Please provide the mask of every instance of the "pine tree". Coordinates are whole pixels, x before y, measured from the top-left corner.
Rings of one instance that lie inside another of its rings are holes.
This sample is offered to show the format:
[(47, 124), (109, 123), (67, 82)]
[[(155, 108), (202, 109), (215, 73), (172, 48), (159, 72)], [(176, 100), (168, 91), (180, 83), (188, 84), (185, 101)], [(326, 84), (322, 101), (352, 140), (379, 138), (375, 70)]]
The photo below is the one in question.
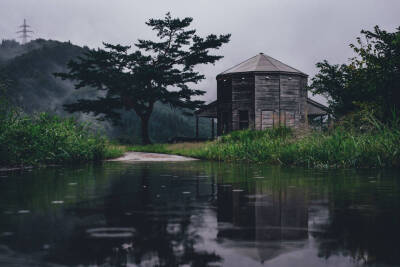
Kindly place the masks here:
[(134, 110), (141, 120), (142, 143), (147, 144), (151, 143), (148, 131), (149, 120), (156, 102), (168, 103), (173, 107), (193, 110), (201, 106), (205, 102), (191, 99), (192, 97), (202, 95), (206, 92), (190, 87), (206, 78), (193, 68), (201, 64), (213, 64), (223, 56), (210, 54), (210, 50), (219, 48), (230, 40), (230, 34), (220, 35), (211, 34), (203, 38), (197, 35), (195, 29), (188, 29), (193, 19), (188, 17), (183, 19), (173, 18), (168, 12), (164, 19), (151, 19), (146, 23), (157, 35), (157, 40), (138, 40), (134, 47), (136, 51), (132, 51), (130, 46), (115, 45), (104, 43), (104, 49), (90, 50), (82, 56), (68, 64), (69, 72), (54, 74), (59, 77), (74, 81), (76, 89), (89, 86), (102, 91), (102, 96), (95, 99), (80, 99), (75, 103), (64, 105), (65, 109), (70, 112), (83, 112), (98, 115), (100, 119), (109, 119), (117, 123), (120, 118), (121, 109)]

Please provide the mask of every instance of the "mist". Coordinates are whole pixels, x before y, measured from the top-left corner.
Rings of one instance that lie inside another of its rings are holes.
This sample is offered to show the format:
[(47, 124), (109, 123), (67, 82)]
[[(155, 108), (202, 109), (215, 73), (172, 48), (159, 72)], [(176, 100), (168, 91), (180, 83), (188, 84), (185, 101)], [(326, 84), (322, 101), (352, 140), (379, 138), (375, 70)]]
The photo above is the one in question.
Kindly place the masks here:
[[(214, 65), (200, 66), (199, 70), (206, 75), (206, 80), (195, 86), (207, 92), (202, 99), (209, 101), (216, 99), (216, 75), (224, 70), (261, 52), (273, 57), (308, 74), (311, 78), (316, 72), (315, 63), (326, 59), (332, 63), (345, 63), (353, 54), (348, 45), (354, 42), (362, 29), (372, 29), (375, 24), (386, 30), (391, 31), (400, 26), (399, 12), (400, 8), (400, 0), (358, 0), (348, 1), (344, 0), (332, 1), (308, 0), (300, 1), (278, 0), (253, 0), (248, 2), (231, 0), (178, 1), (180, 0), (162, 1), (150, 0), (144, 1), (120, 0), (116, 1), (102, 0), (2, 0), (0, 4), (0, 39), (16, 39), (16, 30), (25, 17), (35, 32), (33, 37), (71, 42), (81, 46), (86, 45), (92, 48), (101, 47), (103, 42), (131, 45), (139, 38), (145, 39), (154, 37), (152, 30), (145, 25), (145, 21), (154, 17), (163, 17), (169, 10), (173, 16), (182, 17), (190, 16), (194, 18), (193, 27), (202, 35), (213, 33), (219, 34), (232, 33), (231, 42), (216, 53), (226, 56)], [(320, 96), (319, 101), (325, 102)]]

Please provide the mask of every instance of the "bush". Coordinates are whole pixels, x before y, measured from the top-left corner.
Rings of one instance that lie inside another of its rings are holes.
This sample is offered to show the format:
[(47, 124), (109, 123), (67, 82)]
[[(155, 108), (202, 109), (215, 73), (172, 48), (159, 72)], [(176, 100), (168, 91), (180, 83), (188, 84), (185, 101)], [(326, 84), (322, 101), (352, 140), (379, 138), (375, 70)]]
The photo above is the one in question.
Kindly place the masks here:
[(369, 132), (358, 132), (339, 127), (329, 132), (315, 132), (299, 138), (295, 138), (291, 131), (287, 129), (268, 130), (259, 132), (244, 131), (234, 132), (221, 138), (221, 140), (205, 147), (202, 154), (207, 158), (219, 160), (260, 162), (323, 168), (334, 167), (400, 167), (400, 132), (399, 128), (390, 128), (382, 124), (379, 129), (377, 128)]
[(99, 160), (105, 157), (106, 150), (106, 139), (91, 132), (88, 127), (78, 123), (73, 119), (64, 119), (44, 113), (32, 115), (27, 115), (14, 109), (0, 112), (0, 165), (27, 165), (48, 164), (71, 163), (95, 160)]

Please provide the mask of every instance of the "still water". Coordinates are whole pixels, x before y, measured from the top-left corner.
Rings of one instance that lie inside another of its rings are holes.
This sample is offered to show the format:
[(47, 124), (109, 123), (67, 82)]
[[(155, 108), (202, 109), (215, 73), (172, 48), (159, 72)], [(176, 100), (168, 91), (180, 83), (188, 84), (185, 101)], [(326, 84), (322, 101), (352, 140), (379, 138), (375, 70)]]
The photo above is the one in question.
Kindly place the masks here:
[(0, 266), (223, 266), (400, 266), (400, 175), (394, 171), (356, 170), (324, 171), (271, 167), (260, 165), (238, 165), (197, 161), (174, 163), (124, 163), (114, 162), (76, 167), (57, 167), (20, 173), (0, 173)]

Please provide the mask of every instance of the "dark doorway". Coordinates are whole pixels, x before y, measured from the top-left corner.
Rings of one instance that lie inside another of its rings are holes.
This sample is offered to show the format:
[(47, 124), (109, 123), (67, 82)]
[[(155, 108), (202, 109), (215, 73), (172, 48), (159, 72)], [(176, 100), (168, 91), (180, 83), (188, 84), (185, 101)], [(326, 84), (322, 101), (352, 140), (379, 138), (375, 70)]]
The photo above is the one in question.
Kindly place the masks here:
[(228, 112), (223, 112), (222, 115), (222, 134), (225, 134), (229, 132), (229, 116)]
[(250, 128), (249, 127), (249, 120), (248, 111), (246, 110), (240, 110), (239, 113), (239, 129), (241, 130)]

